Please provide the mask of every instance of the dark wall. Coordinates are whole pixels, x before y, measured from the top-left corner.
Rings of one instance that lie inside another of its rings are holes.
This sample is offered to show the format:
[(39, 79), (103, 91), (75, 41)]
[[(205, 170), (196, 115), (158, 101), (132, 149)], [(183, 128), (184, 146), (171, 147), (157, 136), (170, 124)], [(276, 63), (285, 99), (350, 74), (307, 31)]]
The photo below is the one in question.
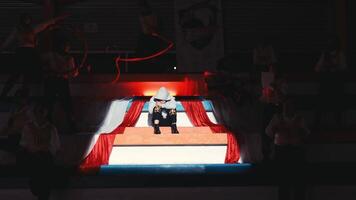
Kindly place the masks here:
[(327, 36), (335, 29), (331, 27), (334, 15), (331, 11), (330, 1), (316, 0), (315, 1), (301, 0), (286, 1), (282, 0), (274, 0), (270, 1), (258, 0), (240, 1), (228, 0), (223, 2), (225, 30), (225, 45), (226, 51), (230, 57), (228, 65), (233, 66), (235, 62), (240, 69), (231, 69), (237, 71), (246, 71), (251, 69), (252, 59), (252, 50), (260, 38), (264, 37), (272, 43), (275, 48), (279, 62), (279, 68), (283, 71), (311, 71), (324, 47)]
[(316, 1), (300, 0), (288, 1), (280, 0), (266, 1), (260, 0), (238, 1), (231, 0), (229, 1), (224, 1), (225, 24), (226, 48), (230, 51), (249, 51), (255, 40), (262, 36), (268, 36), (276, 45), (276, 47), (282, 51), (294, 52), (317, 51), (321, 48), (328, 30), (328, 1)]

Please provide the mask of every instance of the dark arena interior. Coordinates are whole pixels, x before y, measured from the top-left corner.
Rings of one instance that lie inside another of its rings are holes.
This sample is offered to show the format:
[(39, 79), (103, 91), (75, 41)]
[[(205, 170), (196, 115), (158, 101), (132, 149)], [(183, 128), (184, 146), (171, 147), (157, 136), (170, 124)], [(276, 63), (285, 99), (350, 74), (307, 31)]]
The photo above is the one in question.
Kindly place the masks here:
[(151, 200), (216, 200), (356, 200), (356, 191), (356, 62), (354, 55), (356, 27), (356, 1), (346, 0), (244, 0), (4, 0), (0, 0), (0, 199), (79, 200)]

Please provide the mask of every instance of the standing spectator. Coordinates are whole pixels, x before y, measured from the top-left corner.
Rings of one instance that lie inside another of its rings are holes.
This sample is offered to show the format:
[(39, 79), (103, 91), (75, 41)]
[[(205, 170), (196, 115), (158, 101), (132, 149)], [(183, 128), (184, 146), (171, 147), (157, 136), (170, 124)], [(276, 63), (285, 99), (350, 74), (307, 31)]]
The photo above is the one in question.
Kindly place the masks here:
[(316, 107), (316, 115), (314, 127), (318, 129), (320, 128), (321, 117), (327, 113), (327, 111), (332, 111), (334, 114), (337, 127), (342, 127), (342, 106), (344, 103), (342, 102), (344, 93), (343, 90), (344, 85), (343, 83), (342, 74), (347, 68), (346, 60), (345, 56), (343, 52), (340, 48), (337, 40), (330, 40), (328, 45), (325, 51), (321, 54), (320, 58), (315, 67), (315, 71), (319, 76), (319, 90), (318, 103)]
[(264, 72), (269, 72), (274, 70), (275, 65), (277, 62), (277, 60), (273, 46), (265, 39), (261, 42), (254, 48), (253, 53), (253, 59), (254, 71), (259, 73)]
[(15, 62), (14, 73), (10, 76), (5, 85), (0, 95), (0, 97), (5, 97), (11, 90), (14, 86), (17, 80), (19, 80), (22, 76), (22, 86), (24, 90), (28, 90), (28, 84), (32, 82), (39, 82), (41, 79), (41, 64), (39, 54), (37, 48), (37, 38), (38, 34), (45, 30), (59, 21), (66, 17), (66, 15), (60, 16), (40, 24), (33, 26), (32, 17), (28, 14), (22, 14), (20, 17), (19, 22), (12, 32), (1, 46), (0, 50), (2, 51), (8, 47), (13, 41), (17, 41), (17, 46), (14, 61)]
[(262, 87), (262, 93), (265, 86), (264, 83), (266, 79), (272, 79), (274, 76), (277, 59), (276, 58), (274, 49), (270, 43), (265, 38), (254, 48), (253, 53), (253, 70), (251, 76), (252, 83), (255, 83), (255, 89), (260, 92)]
[[(164, 43), (162, 41), (159, 37), (156, 37), (160, 34), (159, 31), (159, 26), (157, 16), (153, 11), (151, 6), (148, 0), (138, 0), (139, 13), (140, 11), (139, 19), (141, 27), (141, 31), (139, 35), (136, 51), (138, 57), (144, 57), (152, 55), (162, 49)], [(135, 72), (160, 72), (163, 70), (161, 64), (157, 58), (153, 58), (148, 60), (142, 61), (137, 64), (133, 70), (138, 70)]]
[(287, 93), (286, 88), (287, 90), (287, 84), (284, 78), (285, 77), (279, 76), (281, 77), (276, 77), (273, 82), (271, 82), (269, 86), (263, 88), (261, 97), (260, 98), (263, 107), (262, 116), (262, 132), (261, 130), (262, 136), (262, 149), (263, 159), (265, 162), (270, 160), (272, 150), (271, 147), (272, 147), (271, 142), (272, 144), (271, 138), (266, 135), (266, 129), (267, 127), (274, 115), (280, 113), (282, 105), (283, 102), (286, 97)]
[(151, 7), (148, 1), (146, 0), (141, 0), (139, 1), (140, 17), (140, 22), (142, 30), (142, 33), (148, 36), (151, 36), (158, 33), (158, 21), (156, 16), (153, 12)]
[(346, 57), (345, 57), (344, 53), (340, 47), (339, 43), (338, 45), (338, 40), (332, 40), (332, 39), (328, 41), (328, 43), (327, 48), (323, 51), (315, 67), (315, 71), (318, 72), (338, 72), (343, 71), (347, 69)]
[(31, 192), (40, 199), (49, 199), (51, 187), (51, 178), (54, 162), (54, 157), (59, 149), (60, 145), (56, 127), (50, 123), (47, 118), (48, 110), (43, 102), (38, 102), (34, 105), (33, 112), (33, 120), (25, 125), (20, 141), (21, 149), (18, 156), (18, 161), (20, 166), (25, 168), (28, 172), (30, 177), (30, 184)]
[(0, 131), (1, 135), (6, 135), (6, 138), (0, 140), (0, 149), (11, 153), (16, 153), (19, 147), (19, 143), (24, 126), (31, 120), (31, 114), (30, 116), (31, 107), (29, 103), (28, 95), (28, 91), (26, 90), (17, 90), (15, 94), (15, 108), (11, 113), (9, 118), (5, 126)]
[(272, 138), (274, 142), (275, 150), (275, 158), (277, 166), (280, 168), (280, 177), (284, 180), (285, 178), (288, 179), (285, 183), (282, 183), (279, 189), (279, 199), (288, 200), (292, 191), (293, 185), (296, 189), (295, 193), (296, 199), (301, 200), (305, 199), (305, 191), (304, 187), (297, 182), (300, 177), (293, 176), (294, 169), (302, 170), (302, 168), (304, 161), (304, 154), (302, 146), (304, 140), (309, 133), (309, 130), (306, 128), (304, 120), (301, 116), (297, 115), (293, 104), (290, 100), (286, 100), (283, 105), (283, 112), (280, 114), (275, 114), (268, 126), (267, 125), (266, 131), (267, 135)]
[(286, 100), (283, 104), (283, 109), (282, 113), (278, 113), (274, 115), (272, 119), (268, 125), (266, 129), (266, 134), (273, 139), (276, 151), (275, 160), (285, 162), (287, 161), (300, 162), (303, 160), (301, 152), (301, 146), (305, 138), (309, 133), (309, 131), (305, 125), (304, 119), (299, 115), (295, 112), (294, 106), (291, 100)]
[(79, 74), (79, 70), (83, 67), (87, 56), (87, 44), (82, 34), (76, 33), (81, 42), (83, 43), (84, 49), (83, 57), (81, 61), (80, 65), (77, 65), (73, 56), (69, 53), (71, 46), (70, 41), (66, 38), (61, 37), (56, 39), (54, 43), (54, 51), (47, 53), (43, 55), (43, 59), (45, 64), (45, 77), (44, 94), (46, 98), (49, 102), (49, 119), (52, 120), (52, 117), (54, 106), (57, 100), (61, 103), (63, 108), (65, 112), (67, 121), (72, 132), (76, 131), (75, 121), (73, 115), (73, 109), (70, 91), (69, 83), (69, 79), (75, 77)]

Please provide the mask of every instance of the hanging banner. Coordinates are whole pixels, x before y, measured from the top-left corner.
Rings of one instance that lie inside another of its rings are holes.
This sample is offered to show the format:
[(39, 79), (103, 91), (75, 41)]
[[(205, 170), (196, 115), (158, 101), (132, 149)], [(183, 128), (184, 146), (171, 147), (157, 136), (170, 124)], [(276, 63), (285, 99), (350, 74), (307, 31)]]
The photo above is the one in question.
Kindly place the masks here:
[(224, 49), (223, 32), (222, 17), (221, 0), (176, 0), (175, 3), (176, 38), (177, 62), (178, 63), (177, 70), (180, 72), (194, 72), (215, 71), (218, 60), (224, 56)]

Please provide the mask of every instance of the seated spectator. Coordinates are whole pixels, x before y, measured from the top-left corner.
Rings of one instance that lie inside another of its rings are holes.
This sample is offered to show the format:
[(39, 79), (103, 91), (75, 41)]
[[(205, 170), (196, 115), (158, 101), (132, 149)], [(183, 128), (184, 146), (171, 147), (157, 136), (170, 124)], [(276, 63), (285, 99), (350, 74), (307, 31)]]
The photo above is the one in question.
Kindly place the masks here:
[(55, 126), (50, 123), (47, 118), (48, 110), (43, 102), (38, 102), (34, 105), (33, 112), (33, 120), (27, 123), (23, 129), (20, 141), (21, 150), (19, 151), (18, 158), (18, 164), (29, 172), (30, 180), (30, 184), (31, 192), (40, 199), (48, 199), (50, 194), (50, 183), (54, 160), (54, 157), (60, 146), (59, 140)]

